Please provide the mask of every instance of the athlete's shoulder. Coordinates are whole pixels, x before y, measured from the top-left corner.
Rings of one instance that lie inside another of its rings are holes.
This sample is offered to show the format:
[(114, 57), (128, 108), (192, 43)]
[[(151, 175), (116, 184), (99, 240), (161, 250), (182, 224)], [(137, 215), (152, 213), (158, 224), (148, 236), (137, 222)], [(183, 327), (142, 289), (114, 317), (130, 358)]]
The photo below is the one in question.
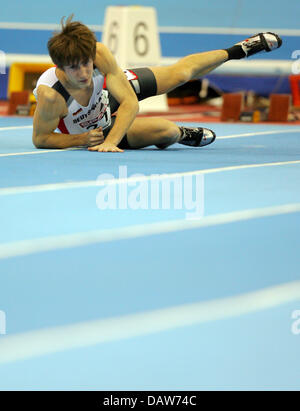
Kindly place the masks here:
[(49, 104), (53, 104), (58, 102), (61, 100), (61, 96), (60, 95), (56, 90), (49, 86), (44, 84), (40, 84), (37, 89), (37, 91), (38, 101), (41, 102), (41, 100)]
[(36, 86), (38, 87), (41, 84), (45, 84), (50, 86), (51, 88), (58, 80), (56, 73), (56, 67), (51, 67), (44, 72), (43, 72), (39, 78), (38, 78)]
[(104, 54), (105, 55), (108, 51), (109, 53), (109, 50), (103, 43), (99, 42), (97, 42), (96, 45), (96, 55), (100, 54), (100, 55)]
[(53, 89), (51, 88), (53, 87), (55, 83), (57, 83), (58, 79), (56, 75), (56, 67), (52, 67), (48, 69), (38, 78), (35, 89), (34, 88), (33, 93), (37, 100), (39, 100), (40, 96), (44, 97), (49, 98), (50, 101), (54, 99), (54, 98), (58, 93)]
[(38, 88), (37, 93), (37, 110), (40, 116), (46, 120), (52, 119), (58, 117), (63, 117), (67, 114), (68, 110), (66, 106), (65, 101), (61, 95), (54, 89), (46, 85), (41, 84)]
[(96, 47), (96, 53), (95, 62), (94, 60), (95, 65), (102, 74), (108, 74), (111, 70), (115, 68), (116, 62), (110, 50), (103, 43), (97, 42)]

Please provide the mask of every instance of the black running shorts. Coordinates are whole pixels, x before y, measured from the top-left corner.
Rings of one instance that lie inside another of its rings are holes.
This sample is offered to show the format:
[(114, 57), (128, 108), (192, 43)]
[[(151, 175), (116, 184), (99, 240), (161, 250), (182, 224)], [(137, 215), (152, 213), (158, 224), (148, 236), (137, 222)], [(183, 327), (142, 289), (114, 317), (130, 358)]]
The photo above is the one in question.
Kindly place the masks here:
[[(155, 77), (152, 71), (148, 68), (136, 68), (132, 69), (125, 70), (125, 74), (127, 77), (139, 101), (149, 97), (155, 96), (157, 92), (157, 85)], [(109, 99), (111, 112), (112, 114), (116, 112), (119, 106), (119, 104), (113, 96), (109, 92)], [(119, 148), (126, 149), (130, 148), (127, 139), (126, 134), (118, 145)], [(110, 126), (104, 130), (104, 136), (106, 137), (110, 130), (113, 126), (115, 119), (112, 115), (112, 121)]]

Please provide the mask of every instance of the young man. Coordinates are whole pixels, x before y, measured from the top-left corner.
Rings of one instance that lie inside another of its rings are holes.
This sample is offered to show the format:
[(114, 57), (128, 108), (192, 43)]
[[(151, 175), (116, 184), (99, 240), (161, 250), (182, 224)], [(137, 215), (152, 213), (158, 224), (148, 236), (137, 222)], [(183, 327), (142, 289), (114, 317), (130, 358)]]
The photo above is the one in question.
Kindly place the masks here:
[[(260, 33), (241, 42), (226, 50), (215, 50), (187, 56), (170, 66), (133, 69), (122, 71), (118, 66), (111, 52), (102, 44), (96, 41), (94, 34), (84, 25), (79, 22), (72, 22), (69, 17), (64, 25), (62, 20), (62, 30), (48, 41), (49, 53), (56, 67), (51, 68), (41, 75), (34, 91), (37, 101), (33, 124), (33, 142), (37, 148), (65, 148), (77, 146), (87, 146), (90, 151), (111, 152), (122, 152), (125, 148), (134, 149), (154, 145), (162, 149), (176, 142), (191, 146), (200, 147), (212, 143), (215, 139), (215, 133), (211, 130), (199, 127), (195, 128), (180, 127), (166, 119), (156, 118), (136, 118), (138, 111), (138, 100), (165, 93), (189, 81), (200, 77), (229, 60), (247, 57), (262, 51), (271, 51), (281, 46), (282, 40), (274, 33)], [(57, 127), (61, 133), (56, 132)]]

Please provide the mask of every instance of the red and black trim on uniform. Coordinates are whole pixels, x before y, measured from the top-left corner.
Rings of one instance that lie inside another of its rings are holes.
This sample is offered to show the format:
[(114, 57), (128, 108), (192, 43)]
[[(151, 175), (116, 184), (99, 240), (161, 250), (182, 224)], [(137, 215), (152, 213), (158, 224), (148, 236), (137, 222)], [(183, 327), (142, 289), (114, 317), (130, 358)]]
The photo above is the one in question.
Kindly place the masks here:
[[(157, 85), (155, 76), (151, 69), (144, 67), (146, 68), (140, 68), (128, 69), (127, 71), (134, 75), (133, 78), (128, 80), (134, 91), (137, 96), (138, 100), (140, 101), (149, 97), (155, 96), (157, 93)], [(110, 103), (111, 113), (115, 113), (120, 105), (115, 98), (109, 93), (109, 99)], [(106, 81), (105, 84), (106, 87)]]
[[(128, 80), (132, 87), (139, 101), (157, 95), (157, 85), (155, 76), (151, 69), (144, 67), (146, 68), (136, 68), (127, 70), (132, 74), (133, 74), (132, 78)], [(52, 87), (59, 93), (60, 93), (65, 100), (68, 106), (73, 102), (73, 98), (58, 80)], [(118, 101), (110, 93), (108, 93), (110, 109), (112, 114), (116, 112), (119, 106)], [(61, 132), (65, 134), (69, 134), (65, 124), (63, 118), (62, 118), (59, 123), (58, 127)], [(118, 147), (123, 148), (130, 148), (127, 139), (126, 134), (118, 145)], [(113, 125), (115, 121), (115, 116), (113, 116), (112, 121), (110, 126), (104, 130), (104, 136), (106, 137)], [(104, 79), (104, 88), (106, 88), (106, 79)]]
[[(157, 86), (156, 79), (153, 72), (148, 68), (136, 68), (126, 70), (134, 76), (128, 80), (132, 87), (139, 101), (149, 97), (155, 96), (157, 93)], [(114, 114), (118, 110), (119, 104), (115, 98), (109, 93), (109, 98), (111, 113)], [(119, 148), (126, 149), (131, 149), (127, 139), (126, 134), (118, 145)], [(105, 138), (113, 126), (115, 121), (116, 116), (112, 116), (112, 120), (111, 124), (108, 128), (104, 130)], [(106, 78), (103, 86), (106, 88)]]
[[(60, 81), (58, 81), (51, 87), (54, 89), (60, 94), (61, 94), (64, 99), (65, 100), (68, 107), (69, 107), (73, 100), (73, 98), (63, 86)], [(58, 125), (58, 129), (64, 134), (69, 134), (69, 132), (64, 122), (63, 118), (61, 118)]]

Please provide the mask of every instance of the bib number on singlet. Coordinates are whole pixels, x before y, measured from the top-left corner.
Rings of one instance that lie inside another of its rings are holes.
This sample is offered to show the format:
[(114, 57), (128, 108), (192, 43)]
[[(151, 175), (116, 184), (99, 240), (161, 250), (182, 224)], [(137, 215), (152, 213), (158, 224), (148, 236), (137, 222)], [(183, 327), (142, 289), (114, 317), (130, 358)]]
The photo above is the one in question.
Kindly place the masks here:
[(104, 114), (105, 120), (107, 124), (105, 125), (100, 125), (97, 123), (91, 124), (86, 127), (85, 128), (89, 130), (96, 129), (99, 127), (102, 127), (103, 130), (109, 126), (111, 124), (110, 117), (107, 112), (107, 110)]
[(87, 125), (86, 129), (90, 130), (98, 128), (98, 124), (92, 124), (88, 126)]
[(109, 104), (108, 92), (107, 90), (103, 90), (95, 108), (88, 116), (82, 119), (79, 123), (80, 127), (87, 130), (94, 129), (101, 127), (104, 129), (108, 127), (111, 123), (111, 112)]

